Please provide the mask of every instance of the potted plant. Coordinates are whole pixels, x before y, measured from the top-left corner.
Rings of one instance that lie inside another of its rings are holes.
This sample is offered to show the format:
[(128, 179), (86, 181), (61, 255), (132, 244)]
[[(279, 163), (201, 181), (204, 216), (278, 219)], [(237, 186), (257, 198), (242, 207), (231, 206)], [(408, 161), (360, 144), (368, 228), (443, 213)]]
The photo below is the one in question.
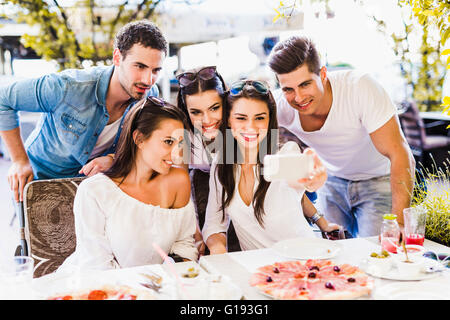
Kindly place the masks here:
[(423, 205), (427, 210), (427, 218), (425, 232), (425, 238), (450, 247), (450, 162), (448, 157), (444, 163), (445, 170), (441, 167), (437, 168), (435, 162), (430, 170), (423, 167), (418, 169), (421, 180), (414, 190), (413, 201), (412, 206)]

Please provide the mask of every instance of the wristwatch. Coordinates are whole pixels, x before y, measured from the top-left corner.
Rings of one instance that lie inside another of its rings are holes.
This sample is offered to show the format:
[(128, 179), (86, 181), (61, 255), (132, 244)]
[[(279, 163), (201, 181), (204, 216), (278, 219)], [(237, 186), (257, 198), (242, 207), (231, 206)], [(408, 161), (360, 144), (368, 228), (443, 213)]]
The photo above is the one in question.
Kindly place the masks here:
[(309, 220), (310, 220), (312, 224), (316, 224), (317, 221), (324, 216), (321, 212), (317, 211), (314, 215), (309, 218)]

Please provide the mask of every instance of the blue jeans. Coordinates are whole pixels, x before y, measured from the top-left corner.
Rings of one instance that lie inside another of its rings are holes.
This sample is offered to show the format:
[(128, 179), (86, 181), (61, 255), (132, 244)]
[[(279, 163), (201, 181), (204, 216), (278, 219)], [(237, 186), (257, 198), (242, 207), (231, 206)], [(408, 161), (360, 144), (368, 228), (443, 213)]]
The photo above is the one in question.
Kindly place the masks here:
[(317, 191), (318, 197), (316, 204), (317, 209), (323, 213), (328, 221), (336, 223), (343, 226), (354, 237), (363, 237), (374, 236), (380, 234), (383, 214), (391, 213), (392, 203), (391, 196), (390, 175), (365, 180), (355, 181), (340, 178), (333, 176), (329, 176), (327, 181), (324, 186)]

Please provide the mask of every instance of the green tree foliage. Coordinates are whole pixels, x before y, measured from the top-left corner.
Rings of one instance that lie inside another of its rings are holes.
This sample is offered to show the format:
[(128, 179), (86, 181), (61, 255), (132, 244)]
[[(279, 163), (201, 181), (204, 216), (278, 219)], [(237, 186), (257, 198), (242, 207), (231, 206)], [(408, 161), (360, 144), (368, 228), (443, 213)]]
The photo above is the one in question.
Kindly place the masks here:
[[(421, 110), (426, 111), (437, 110), (444, 106), (444, 111), (450, 116), (450, 97), (446, 97), (442, 99), (442, 87), (445, 75), (445, 69), (442, 62), (442, 56), (448, 56), (446, 70), (450, 69), (450, 49), (444, 50), (447, 41), (450, 37), (450, 0), (398, 0), (398, 5), (408, 8), (411, 16), (408, 21), (404, 20), (404, 35), (392, 34), (390, 36), (394, 43), (393, 50), (402, 62), (401, 66), (403, 75), (408, 84), (412, 87), (413, 91), (412, 95), (417, 102)], [(280, 2), (278, 7), (274, 9), (276, 13), (274, 17), (274, 23), (280, 18), (289, 18), (295, 8), (300, 7), (304, 0), (286, 0)], [(412, 49), (409, 42), (409, 36), (418, 25), (422, 35), (419, 52), (421, 56), (421, 60), (418, 65), (414, 64), (411, 58)], [(309, 0), (310, 3), (317, 2), (325, 3), (327, 13), (329, 10), (329, 4), (330, 0)], [(386, 26), (385, 22), (381, 20), (377, 20), (380, 30), (386, 33)], [(362, 5), (364, 5), (364, 0), (354, 0)], [(437, 29), (439, 37), (434, 37), (435, 30)], [(418, 24), (410, 20), (414, 17), (417, 20)]]
[(441, 44), (444, 45), (450, 36), (450, 0), (399, 0), (399, 3), (404, 6), (408, 6), (411, 8), (412, 12), (417, 19), (421, 25), (432, 25), (436, 26), (439, 30), (441, 39)]
[[(377, 19), (374, 15), (373, 19), (377, 22), (378, 30), (390, 38), (393, 51), (398, 58), (402, 75), (411, 90), (412, 97), (421, 111), (429, 111), (440, 110), (441, 107), (442, 87), (444, 81), (446, 69), (441, 58), (442, 47), (438, 33), (434, 32), (433, 26), (419, 24), (411, 15), (409, 10), (403, 12), (402, 20), (403, 24), (403, 29), (393, 33), (389, 34), (389, 29), (385, 21)], [(415, 55), (420, 56), (420, 60), (414, 59)], [(416, 45), (419, 41), (419, 46)]]
[[(274, 9), (276, 14), (273, 19), (273, 23), (276, 23), (277, 20), (281, 18), (282, 19), (289, 19), (293, 14), (295, 10), (295, 9), (299, 8), (303, 5), (305, 1), (303, 0), (287, 0), (285, 1), (280, 1), (278, 7)], [(324, 3), (325, 7), (326, 14), (329, 15), (333, 15), (333, 13), (329, 6), (329, 1), (331, 0), (306, 0), (310, 3)]]
[(89, 61), (94, 65), (101, 64), (111, 59), (114, 37), (119, 28), (128, 22), (138, 19), (151, 19), (157, 6), (162, 0), (148, 0), (134, 1), (131, 5), (129, 0), (120, 2), (115, 1), (113, 6), (107, 1), (84, 0), (76, 1), (69, 7), (62, 6), (57, 0), (32, 0), (28, 1), (18, 0), (5, 0), (4, 4), (12, 6), (16, 9), (15, 17), (16, 21), (26, 23), (31, 26), (38, 25), (40, 30), (38, 35), (23, 35), (21, 40), (25, 47), (30, 47), (46, 60), (55, 60), (59, 65), (60, 69), (73, 68), (80, 68), (83, 61)]
[[(400, 0), (400, 3), (405, 6), (409, 6), (420, 24), (424, 26), (433, 25), (437, 27), (441, 36), (440, 43), (442, 46), (446, 46), (447, 41), (450, 37), (450, 0)], [(444, 113), (450, 114), (450, 97), (444, 97), (443, 102), (441, 106), (444, 107)], [(442, 56), (448, 56), (446, 63), (447, 63), (446, 70), (450, 69), (450, 50), (448, 49), (441, 53)]]

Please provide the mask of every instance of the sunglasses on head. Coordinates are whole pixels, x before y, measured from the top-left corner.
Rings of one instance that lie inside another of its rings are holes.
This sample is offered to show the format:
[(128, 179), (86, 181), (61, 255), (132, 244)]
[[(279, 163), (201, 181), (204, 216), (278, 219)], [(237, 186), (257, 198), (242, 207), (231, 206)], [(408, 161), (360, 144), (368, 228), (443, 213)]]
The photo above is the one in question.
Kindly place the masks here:
[(197, 72), (185, 72), (180, 74), (176, 76), (177, 81), (178, 80), (181, 87), (185, 87), (195, 82), (198, 78), (202, 80), (211, 80), (217, 75), (215, 66), (209, 66), (201, 69)]
[[(148, 96), (147, 99), (147, 100), (152, 102), (155, 105), (159, 107), (164, 107), (167, 103), (163, 100), (157, 97), (152, 96)], [(139, 117), (142, 112), (143, 108), (147, 105), (146, 103), (142, 103), (142, 104), (137, 112), (136, 118), (140, 118)]]
[(157, 105), (161, 107), (164, 107), (166, 104), (167, 103), (163, 100), (157, 97), (152, 96), (148, 96), (147, 99), (148, 100)]
[(257, 92), (264, 95), (268, 93), (269, 91), (269, 87), (265, 83), (260, 81), (246, 80), (240, 80), (233, 83), (230, 88), (230, 95), (233, 96), (240, 94), (244, 89), (246, 87), (250, 87), (254, 88)]

